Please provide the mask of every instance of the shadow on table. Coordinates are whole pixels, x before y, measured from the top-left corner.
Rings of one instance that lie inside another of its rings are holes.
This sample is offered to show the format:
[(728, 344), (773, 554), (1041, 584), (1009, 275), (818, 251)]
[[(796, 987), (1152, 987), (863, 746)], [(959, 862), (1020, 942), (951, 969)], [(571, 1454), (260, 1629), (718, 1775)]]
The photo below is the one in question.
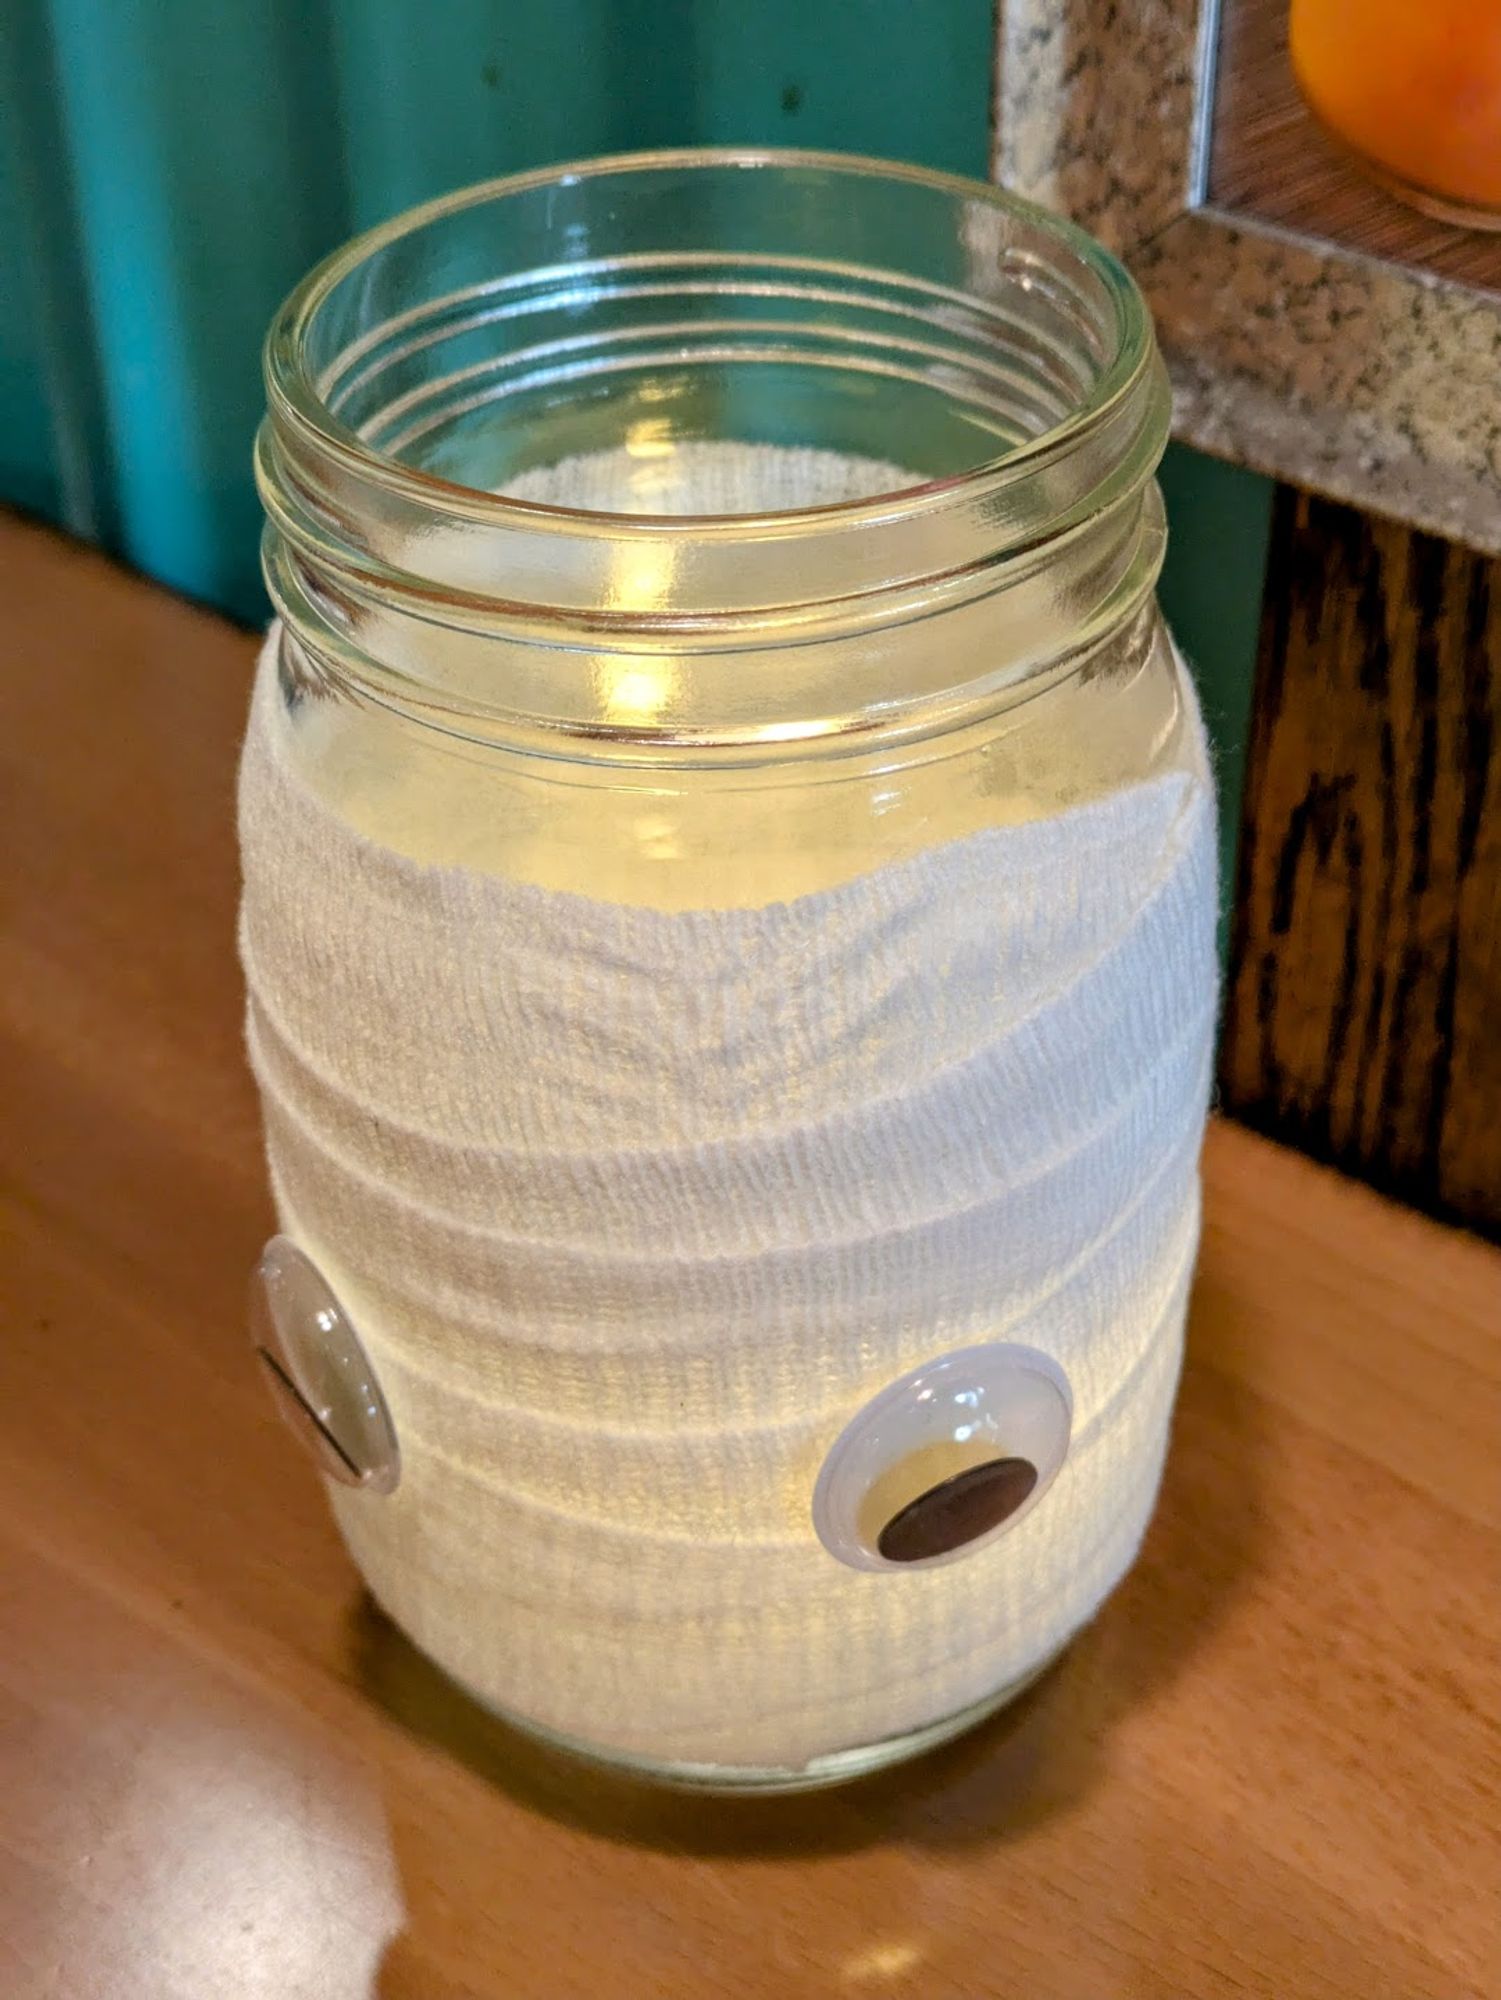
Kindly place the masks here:
[(1095, 1622), (1033, 1689), (1004, 1711), (958, 1740), (916, 1761), (824, 1793), (739, 1799), (675, 1792), (613, 1775), (545, 1749), (483, 1710), (412, 1646), (367, 1598), (353, 1613), (354, 1668), (364, 1688), (402, 1727), (453, 1757), (525, 1807), (600, 1838), (697, 1856), (802, 1857), (841, 1853), (884, 1842), (949, 1847), (1003, 1843), (1078, 1805), (1104, 1771), (1116, 1723), (1140, 1704), (1170, 1698), (1173, 1683), (1257, 1567), (1265, 1525), (1259, 1499), (1266, 1411), (1229, 1377), (1189, 1360), (1161, 1500), (1138, 1565)]

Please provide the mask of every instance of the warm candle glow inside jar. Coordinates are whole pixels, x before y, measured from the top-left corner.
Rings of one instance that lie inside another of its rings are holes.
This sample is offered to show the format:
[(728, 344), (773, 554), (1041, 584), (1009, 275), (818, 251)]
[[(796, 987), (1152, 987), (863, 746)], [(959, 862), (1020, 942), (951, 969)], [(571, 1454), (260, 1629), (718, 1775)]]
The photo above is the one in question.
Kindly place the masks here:
[[(269, 577), (282, 619), (263, 660), (241, 780), (249, 1028), (283, 1233), (314, 1266), (392, 1427), (396, 1484), (330, 1489), (352, 1555), (381, 1603), (457, 1680), (514, 1721), (601, 1759), (730, 1789), (829, 1782), (935, 1742), (1027, 1683), (1096, 1609), (1130, 1562), (1155, 1497), (1181, 1349), (1215, 997), (1213, 798), (1195, 700), (1155, 608), (1167, 391), (1142, 303), (1125, 272), (1078, 231), (990, 188), (839, 157), (698, 154), (606, 162), (498, 183), (419, 210), (336, 255), (290, 301), (268, 342), (269, 415), (259, 446)], [(282, 1328), (311, 1402), (314, 1333)]]

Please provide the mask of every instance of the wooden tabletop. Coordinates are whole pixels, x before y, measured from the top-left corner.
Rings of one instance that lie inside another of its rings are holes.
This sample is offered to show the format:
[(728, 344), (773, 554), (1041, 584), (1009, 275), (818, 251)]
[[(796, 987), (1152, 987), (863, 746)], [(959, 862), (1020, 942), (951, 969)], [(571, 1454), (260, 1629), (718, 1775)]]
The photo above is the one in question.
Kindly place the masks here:
[(9, 2000), (562, 2000), (921, 1996), (921, 2000), (1453, 1996), (1501, 1991), (1497, 1581), (1501, 1574), (1501, 1257), (1226, 1126), (1209, 1136), (1207, 1232), (1174, 1447), (1161, 1506), (1138, 1569), (1059, 1667), (1012, 1712), (917, 1766), (805, 1801), (706, 1802), (602, 1780), (552, 1762), (480, 1715), (369, 1606), (335, 1537), (317, 1483), (264, 1402), (241, 1326), (246, 1273), (269, 1225), (253, 1097), (241, 1062), (230, 790), (253, 641), (36, 528), (0, 522), (0, 854), (3, 858), (3, 1344), (0, 1348), (0, 1992)]

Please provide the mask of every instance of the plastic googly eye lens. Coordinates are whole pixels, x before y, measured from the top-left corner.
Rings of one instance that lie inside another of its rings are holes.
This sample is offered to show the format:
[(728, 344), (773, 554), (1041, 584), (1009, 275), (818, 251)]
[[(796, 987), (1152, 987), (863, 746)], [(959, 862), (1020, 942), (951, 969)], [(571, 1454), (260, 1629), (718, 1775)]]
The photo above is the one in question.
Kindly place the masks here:
[(925, 1364), (887, 1387), (855, 1416), (834, 1443), (818, 1476), (813, 1499), (814, 1528), (830, 1553), (854, 1568), (888, 1571), (937, 1566), (975, 1552), (1012, 1528), (1039, 1503), (1067, 1456), (1073, 1404), (1066, 1378), (1056, 1362), (1036, 1349), (999, 1343), (960, 1350)]
[(281, 1234), (269, 1240), (252, 1276), (250, 1312), (252, 1340), (279, 1412), (327, 1477), (383, 1495), (395, 1490), (400, 1474), (400, 1456), (392, 1420), (372, 1366), (342, 1305), (313, 1261), (287, 1237)]

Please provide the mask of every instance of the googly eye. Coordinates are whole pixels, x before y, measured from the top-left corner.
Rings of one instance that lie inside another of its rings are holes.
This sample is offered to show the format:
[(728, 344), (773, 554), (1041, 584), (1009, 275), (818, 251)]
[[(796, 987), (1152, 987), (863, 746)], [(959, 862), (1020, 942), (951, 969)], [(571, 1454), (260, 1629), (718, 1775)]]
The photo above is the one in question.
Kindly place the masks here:
[(252, 1275), (250, 1309), (252, 1341), (278, 1411), (326, 1475), (344, 1484), (384, 1495), (394, 1490), (400, 1478), (400, 1457), (394, 1426), (373, 1368), (345, 1310), (315, 1263), (284, 1234), (269, 1240)]
[(997, 1343), (960, 1350), (924, 1364), (885, 1388), (856, 1414), (834, 1442), (817, 1477), (813, 1498), (813, 1524), (829, 1553), (853, 1568), (884, 1571), (937, 1567), (969, 1555), (1010, 1531), (1039, 1504), (1066, 1458), (1072, 1419), (1072, 1396), (1063, 1370), (1048, 1356), (1030, 1347)]

